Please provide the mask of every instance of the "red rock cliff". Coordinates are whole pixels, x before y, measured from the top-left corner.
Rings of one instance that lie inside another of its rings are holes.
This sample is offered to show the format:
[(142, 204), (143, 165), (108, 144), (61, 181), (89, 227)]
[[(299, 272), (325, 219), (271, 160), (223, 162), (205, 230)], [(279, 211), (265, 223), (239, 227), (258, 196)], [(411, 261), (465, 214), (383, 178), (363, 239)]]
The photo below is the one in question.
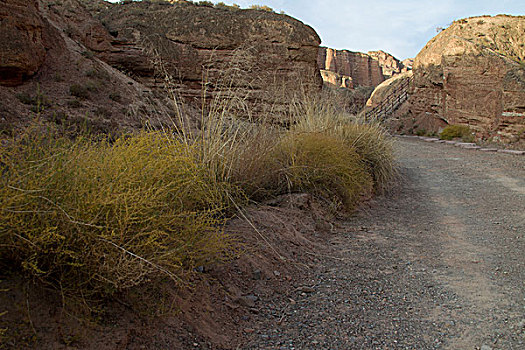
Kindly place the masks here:
[(385, 80), (380, 66), (378, 61), (367, 54), (345, 50), (337, 50), (324, 47), (319, 48), (318, 63), (319, 69), (333, 72), (338, 74), (341, 76), (346, 76), (351, 78), (354, 87), (359, 86), (375, 87)]
[(37, 0), (0, 0), (0, 85), (13, 86), (20, 85), (24, 80), (36, 73), (44, 61), (46, 53), (46, 49), (43, 36), (45, 22), (39, 13)]
[(166, 75), (171, 77), (171, 88), (182, 97), (199, 105), (205, 83), (211, 95), (233, 93), (247, 102), (250, 113), (261, 114), (267, 110), (279, 111), (280, 107), (285, 108), (285, 102), (278, 99), (274, 89), (291, 94), (299, 93), (303, 89), (320, 89), (322, 82), (316, 63), (320, 39), (312, 28), (291, 17), (266, 11), (240, 9), (228, 7), (217, 7), (198, 5), (186, 2), (165, 3), (143, 2), (132, 2), (125, 4), (99, 7), (93, 14), (105, 25), (108, 32), (113, 36), (110, 49), (90, 45), (98, 56), (115, 67), (129, 71), (141, 82), (153, 88), (164, 86)]

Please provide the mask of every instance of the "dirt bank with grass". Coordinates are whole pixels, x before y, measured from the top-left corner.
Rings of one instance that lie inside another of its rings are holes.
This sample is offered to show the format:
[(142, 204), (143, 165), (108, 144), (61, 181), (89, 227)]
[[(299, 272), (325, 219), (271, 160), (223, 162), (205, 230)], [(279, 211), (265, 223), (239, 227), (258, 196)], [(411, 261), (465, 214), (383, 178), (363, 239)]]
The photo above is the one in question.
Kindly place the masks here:
[(261, 205), (244, 209), (226, 227), (226, 232), (242, 244), (243, 253), (229, 263), (199, 268), (183, 290), (164, 285), (161, 293), (152, 294), (154, 302), (137, 305), (128, 304), (124, 293), (104, 305), (107, 311), (100, 320), (78, 319), (62, 308), (60, 296), (30, 282), (13, 279), (2, 282), (1, 300), (10, 322), (1, 328), (16, 329), (17, 343), (13, 343), (12, 333), (8, 333), (8, 348), (29, 348), (38, 341), (42, 348), (149, 349), (162, 348), (199, 349), (342, 349), (346, 348), (433, 349), (520, 349), (524, 345), (523, 286), (525, 266), (524, 249), (525, 157), (498, 153), (485, 153), (417, 140), (400, 140), (397, 146), (402, 180), (390, 194), (370, 202), (348, 221), (326, 220), (327, 213), (311, 195), (300, 194), (280, 196)]

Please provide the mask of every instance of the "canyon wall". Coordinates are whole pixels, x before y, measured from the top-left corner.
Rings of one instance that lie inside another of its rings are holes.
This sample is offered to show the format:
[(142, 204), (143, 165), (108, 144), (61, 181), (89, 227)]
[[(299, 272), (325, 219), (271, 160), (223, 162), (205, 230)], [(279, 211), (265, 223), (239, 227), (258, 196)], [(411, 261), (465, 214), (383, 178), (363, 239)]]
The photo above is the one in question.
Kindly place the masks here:
[(146, 124), (171, 122), (176, 113), (172, 103), (173, 98), (184, 102), (189, 114), (198, 117), (202, 107), (214, 97), (230, 102), (230, 113), (245, 117), (273, 116), (276, 120), (286, 113), (288, 100), (307, 91), (321, 89), (322, 80), (316, 64), (320, 39), (312, 28), (289, 16), (253, 9), (245, 10), (227, 6), (211, 6), (206, 3), (148, 1), (111, 3), (100, 0), (0, 0), (0, 128), (15, 128), (38, 115), (61, 125), (95, 122), (104, 129), (136, 129)]
[(337, 88), (342, 87), (352, 89), (359, 86), (366, 87), (376, 87), (384, 81), (390, 78), (408, 71), (412, 70), (412, 59), (407, 59), (402, 62), (390, 54), (383, 51), (369, 51), (368, 53), (354, 52), (346, 50), (337, 50), (324, 47), (320, 47), (318, 55), (318, 66), (321, 72), (325, 84)]
[(433, 122), (435, 131), (446, 124), (467, 124), (475, 131), (478, 138), (502, 142), (521, 142), (525, 140), (525, 46), (525, 16), (516, 17), (501, 15), (496, 17), (485, 16), (458, 20), (431, 40), (417, 56), (414, 63), (414, 80), (409, 101), (411, 117), (417, 121)]

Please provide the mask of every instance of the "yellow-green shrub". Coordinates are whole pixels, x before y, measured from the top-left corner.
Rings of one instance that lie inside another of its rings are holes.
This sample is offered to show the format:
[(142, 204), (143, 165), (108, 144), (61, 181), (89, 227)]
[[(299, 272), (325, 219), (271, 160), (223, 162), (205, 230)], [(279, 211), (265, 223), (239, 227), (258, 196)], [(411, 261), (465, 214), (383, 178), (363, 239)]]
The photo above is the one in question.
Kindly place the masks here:
[(447, 125), (440, 134), (440, 139), (445, 140), (452, 140), (458, 138), (462, 139), (462, 141), (467, 142), (473, 142), (474, 138), (468, 125)]
[(293, 192), (299, 191), (310, 192), (336, 206), (349, 210), (355, 206), (361, 196), (370, 194), (372, 186), (372, 180), (365, 168), (361, 158), (352, 147), (332, 136), (322, 133), (291, 133), (283, 139), (275, 151), (275, 159), (280, 165), (280, 179), (279, 183), (281, 191), (286, 190)]
[(226, 192), (229, 186), (210, 178), (208, 169), (198, 162), (194, 150), (162, 133), (146, 133), (119, 139), (113, 144), (80, 139), (75, 141), (53, 136), (40, 136), (34, 132), (28, 132), (20, 138), (12, 141), (1, 150), (0, 169), (2, 175), (0, 191), (0, 259), (20, 267), (28, 275), (38, 278), (70, 295), (89, 297), (100, 297), (164, 277), (170, 277), (176, 280), (196, 266), (220, 259), (229, 244), (221, 229), (221, 211), (226, 204)]

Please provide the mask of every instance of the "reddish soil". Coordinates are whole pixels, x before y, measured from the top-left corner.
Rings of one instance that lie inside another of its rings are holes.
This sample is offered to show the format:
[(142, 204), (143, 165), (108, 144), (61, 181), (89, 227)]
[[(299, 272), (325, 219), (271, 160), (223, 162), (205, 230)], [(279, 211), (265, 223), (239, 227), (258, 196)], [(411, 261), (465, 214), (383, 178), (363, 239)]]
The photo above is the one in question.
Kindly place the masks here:
[[(161, 348), (180, 349), (194, 348), (205, 349), (233, 349), (245, 342), (253, 327), (252, 323), (262, 307), (271, 307), (271, 300), (281, 299), (301, 284), (309, 270), (313, 269), (327, 247), (324, 243), (334, 226), (309, 194), (295, 194), (282, 197), (264, 205), (250, 208), (229, 222), (225, 228), (238, 242), (239, 251), (234, 259), (221, 265), (209, 266), (195, 273), (187, 286), (177, 287), (170, 283), (164, 284), (162, 294), (157, 291), (145, 299), (152, 300), (151, 305), (144, 303), (139, 307), (127, 301), (134, 296), (123, 295), (121, 299), (104, 306), (106, 314), (98, 320), (89, 320), (84, 317), (77, 317), (78, 310), (64, 309), (58, 293), (11, 275), (0, 276), (1, 283), (0, 304), (7, 314), (0, 318), (0, 328), (8, 328), (1, 347), (9, 349), (27, 349), (36, 347), (40, 349), (157, 349)], [(155, 299), (162, 300), (160, 308), (156, 303)]]

